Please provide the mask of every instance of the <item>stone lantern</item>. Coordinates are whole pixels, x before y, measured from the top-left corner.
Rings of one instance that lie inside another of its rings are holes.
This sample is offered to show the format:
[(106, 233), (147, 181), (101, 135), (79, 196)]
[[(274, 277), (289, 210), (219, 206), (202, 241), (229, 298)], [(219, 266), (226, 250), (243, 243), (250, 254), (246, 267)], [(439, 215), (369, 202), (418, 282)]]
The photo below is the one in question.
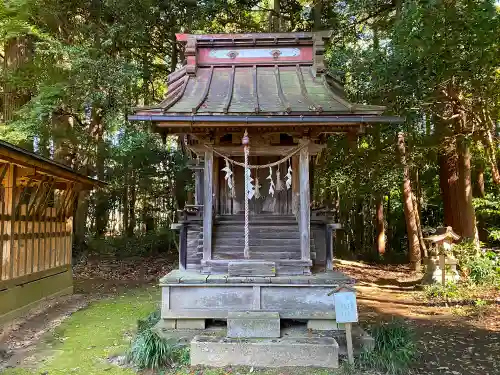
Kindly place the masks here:
[(434, 283), (441, 282), (444, 286), (447, 281), (458, 281), (460, 277), (457, 270), (457, 260), (454, 256), (451, 250), (454, 242), (459, 240), (460, 236), (455, 233), (451, 227), (440, 227), (436, 229), (435, 234), (424, 239), (430, 243), (429, 256), (425, 261), (426, 269), (425, 274), (423, 279), (424, 283)]

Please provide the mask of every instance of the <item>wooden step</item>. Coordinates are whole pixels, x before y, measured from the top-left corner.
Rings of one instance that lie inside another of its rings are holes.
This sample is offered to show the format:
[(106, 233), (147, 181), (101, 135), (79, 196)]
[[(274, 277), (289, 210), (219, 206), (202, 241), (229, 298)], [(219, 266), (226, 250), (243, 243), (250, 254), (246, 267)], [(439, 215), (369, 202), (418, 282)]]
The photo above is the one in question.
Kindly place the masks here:
[[(250, 251), (249, 255), (249, 259), (258, 260), (267, 260), (290, 259), (300, 259), (301, 255), (300, 252), (291, 252), (287, 251), (279, 252), (260, 252)], [(239, 252), (217, 252), (212, 255), (213, 259), (218, 260), (225, 260), (244, 259), (244, 252), (243, 251)]]
[[(249, 237), (249, 246), (271, 246), (269, 247), (277, 246), (281, 246), (285, 247), (296, 246), (300, 247), (300, 238), (292, 239), (273, 238)], [(241, 237), (228, 237), (224, 238), (216, 237), (213, 242), (215, 248), (222, 246), (244, 246), (245, 239)]]
[[(300, 239), (299, 231), (282, 231), (256, 232), (251, 230), (249, 234), (250, 234), (250, 238), (267, 239), (281, 239), (285, 240), (292, 239)], [(214, 240), (223, 239), (244, 238), (244, 231), (215, 231), (213, 235)]]
[[(264, 225), (260, 226), (250, 225), (249, 230), (250, 234), (255, 233), (268, 233), (291, 232), (298, 232), (299, 230), (298, 225), (291, 226), (291, 225), (284, 226), (268, 225)], [(214, 228), (214, 233), (230, 232), (235, 233), (239, 233), (244, 234), (244, 228), (243, 224), (241, 225), (232, 224), (230, 225), (219, 225)]]

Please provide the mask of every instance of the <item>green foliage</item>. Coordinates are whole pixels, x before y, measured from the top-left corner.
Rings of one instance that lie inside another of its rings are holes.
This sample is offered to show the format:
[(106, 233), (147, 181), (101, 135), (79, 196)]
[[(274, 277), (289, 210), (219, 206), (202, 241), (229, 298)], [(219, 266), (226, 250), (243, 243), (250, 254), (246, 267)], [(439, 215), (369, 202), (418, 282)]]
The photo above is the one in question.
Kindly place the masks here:
[(473, 202), (479, 225), (487, 231), (488, 235), (488, 240), (495, 244), (500, 244), (500, 200), (496, 194), (488, 194), (483, 198), (475, 198)]
[(465, 278), (470, 282), (477, 285), (496, 284), (500, 282), (500, 257), (495, 251), (484, 249), (478, 249), (472, 241), (465, 241), (453, 246), (453, 250), (454, 254), (458, 260), (459, 266)]
[(180, 363), (185, 364), (187, 355), (188, 360), (189, 358), (184, 347), (173, 340), (171, 341), (161, 338), (154, 329), (160, 318), (160, 311), (153, 311), (146, 319), (138, 321), (138, 330), (136, 335), (132, 342), (128, 355), (128, 360), (140, 369), (157, 369), (171, 365), (174, 363)]
[(494, 251), (484, 251), (467, 259), (461, 266), (465, 270), (466, 274), (471, 282), (477, 285), (490, 284), (497, 284), (500, 280), (500, 258)]
[(370, 332), (375, 341), (375, 349), (371, 352), (365, 352), (360, 355), (360, 362), (361, 366), (367, 369), (382, 371), (388, 374), (407, 374), (412, 362), (416, 359), (417, 353), (416, 344), (414, 334), (410, 327), (405, 322), (394, 320), (391, 322), (371, 327)]
[(432, 300), (445, 300), (443, 301), (454, 300), (460, 296), (460, 290), (458, 284), (454, 282), (448, 281), (444, 286), (439, 283), (432, 284), (424, 286), (424, 294), (427, 299)]

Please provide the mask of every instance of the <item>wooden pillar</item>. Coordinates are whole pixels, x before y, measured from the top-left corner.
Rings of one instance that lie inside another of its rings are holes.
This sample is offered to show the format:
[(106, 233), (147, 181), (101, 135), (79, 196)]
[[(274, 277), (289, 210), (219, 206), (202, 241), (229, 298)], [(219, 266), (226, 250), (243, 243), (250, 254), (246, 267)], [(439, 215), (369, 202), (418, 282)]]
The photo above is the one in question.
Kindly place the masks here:
[(309, 165), (309, 175), (310, 195), (310, 201), (313, 202), (314, 202), (314, 179), (315, 165), (313, 158), (310, 158)]
[(299, 218), (300, 220), (299, 209), (300, 184), (299, 181), (299, 159), (298, 155), (294, 155), (291, 159), (292, 165), (292, 212), (296, 217), (298, 222)]
[(212, 244), (212, 224), (213, 216), (212, 212), (213, 200), (213, 151), (210, 150), (205, 151), (204, 172), (204, 184), (203, 188), (204, 192), (203, 211), (203, 260), (211, 260)]
[(204, 182), (204, 172), (202, 166), (197, 166), (195, 170), (195, 204), (197, 205), (201, 205), (203, 204), (204, 194), (203, 186)]
[(187, 264), (187, 237), (188, 227), (186, 222), (185, 222), (181, 224), (179, 239), (179, 269), (182, 270), (186, 270)]
[(14, 212), (16, 192), (15, 186), (16, 182), (16, 167), (14, 164), (10, 164), (5, 176), (6, 182), (4, 186), (3, 214), (10, 218), (8, 219), (2, 219), (2, 235), (7, 236), (2, 242), (2, 273), (1, 271), (2, 280), (12, 279), (14, 276), (14, 262), (15, 258), (14, 253), (14, 242), (13, 238), (14, 230), (14, 222), (15, 212)]
[(213, 202), (214, 212), (217, 216), (220, 212), (220, 187), (219, 180), (220, 162), (219, 162), (221, 158), (219, 157), (215, 157), (213, 161)]
[[(299, 163), (300, 196), (300, 203), (299, 224), (300, 232), (301, 254), (302, 260), (310, 260), (310, 198), (309, 175), (309, 150), (307, 146), (300, 150)], [(303, 139), (300, 143), (309, 143), (309, 139)]]

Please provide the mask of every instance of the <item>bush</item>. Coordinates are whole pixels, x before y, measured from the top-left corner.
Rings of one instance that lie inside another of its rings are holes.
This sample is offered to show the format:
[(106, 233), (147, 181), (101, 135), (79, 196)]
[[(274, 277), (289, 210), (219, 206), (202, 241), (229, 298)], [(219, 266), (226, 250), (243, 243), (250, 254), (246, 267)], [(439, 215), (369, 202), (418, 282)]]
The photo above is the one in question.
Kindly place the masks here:
[(464, 262), (463, 266), (466, 273), (471, 282), (478, 285), (493, 283), (495, 283), (496, 279), (500, 277), (500, 266), (493, 256), (488, 253), (490, 252), (485, 252), (477, 255), (468, 259)]
[(449, 300), (458, 298), (460, 294), (459, 288), (457, 284), (449, 280), (444, 286), (441, 284), (436, 284), (426, 285), (424, 288), (424, 293), (427, 299), (434, 300)]
[(140, 369), (157, 369), (169, 366), (175, 363), (179, 363), (184, 364), (189, 361), (189, 354), (186, 349), (175, 340), (166, 340), (160, 337), (153, 328), (158, 322), (160, 318), (160, 311), (155, 311), (149, 315), (146, 319), (138, 321), (138, 330), (136, 336), (133, 340), (127, 357), (130, 362)]
[(454, 246), (453, 250), (458, 262), (460, 269), (466, 278), (468, 280), (476, 285), (491, 284), (498, 284), (500, 280), (500, 257), (494, 252), (490, 250), (481, 250), (476, 247), (472, 241), (465, 241)]
[(415, 339), (413, 332), (408, 325), (401, 321), (395, 320), (394, 321), (372, 327), (370, 332), (375, 341), (374, 351), (362, 353), (360, 357), (360, 365), (365, 368), (384, 372), (388, 374), (406, 374), (411, 364), (415, 359), (417, 354)]

